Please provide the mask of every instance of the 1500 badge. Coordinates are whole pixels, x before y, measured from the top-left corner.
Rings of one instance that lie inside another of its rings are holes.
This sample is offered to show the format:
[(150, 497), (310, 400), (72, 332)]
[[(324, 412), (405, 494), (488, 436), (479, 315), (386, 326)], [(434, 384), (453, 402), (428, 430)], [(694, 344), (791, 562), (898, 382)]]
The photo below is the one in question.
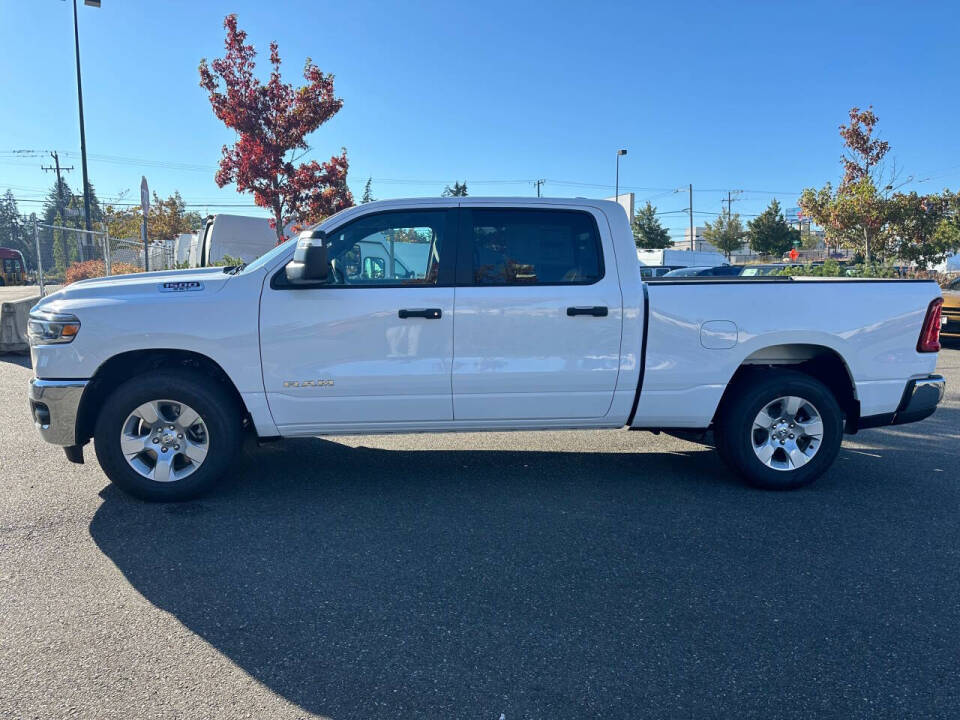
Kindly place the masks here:
[(204, 287), (203, 283), (200, 281), (169, 281), (161, 284), (159, 288), (160, 292), (177, 292), (202, 291)]
[(283, 381), (283, 387), (299, 387), (303, 388), (308, 387), (329, 387), (334, 386), (334, 381), (331, 379), (320, 379), (316, 380), (294, 381)]

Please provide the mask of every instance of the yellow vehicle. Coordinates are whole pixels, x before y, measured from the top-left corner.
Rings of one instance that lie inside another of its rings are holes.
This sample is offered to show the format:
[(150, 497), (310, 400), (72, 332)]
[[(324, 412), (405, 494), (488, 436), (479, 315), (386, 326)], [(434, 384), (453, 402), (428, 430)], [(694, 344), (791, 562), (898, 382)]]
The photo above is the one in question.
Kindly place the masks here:
[(943, 321), (942, 330), (942, 334), (954, 337), (960, 337), (960, 277), (957, 277), (947, 284), (942, 293), (944, 301), (942, 308), (942, 315)]
[(13, 285), (26, 285), (26, 280), (25, 263), (22, 253), (18, 250), (0, 247), (0, 286)]

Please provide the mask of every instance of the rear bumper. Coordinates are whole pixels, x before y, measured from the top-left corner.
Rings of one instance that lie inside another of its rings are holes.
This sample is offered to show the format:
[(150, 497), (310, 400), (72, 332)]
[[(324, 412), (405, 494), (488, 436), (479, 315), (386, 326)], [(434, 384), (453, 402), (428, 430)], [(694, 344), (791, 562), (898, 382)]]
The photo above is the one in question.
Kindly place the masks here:
[(945, 378), (940, 375), (931, 375), (924, 378), (912, 379), (907, 382), (900, 404), (895, 412), (863, 417), (858, 422), (859, 429), (902, 424), (923, 420), (933, 414), (944, 395), (946, 384)]
[(34, 378), (30, 380), (29, 403), (32, 419), (42, 438), (49, 443), (66, 447), (76, 445), (76, 430), (78, 410), (81, 398), (88, 381), (84, 380), (45, 380)]

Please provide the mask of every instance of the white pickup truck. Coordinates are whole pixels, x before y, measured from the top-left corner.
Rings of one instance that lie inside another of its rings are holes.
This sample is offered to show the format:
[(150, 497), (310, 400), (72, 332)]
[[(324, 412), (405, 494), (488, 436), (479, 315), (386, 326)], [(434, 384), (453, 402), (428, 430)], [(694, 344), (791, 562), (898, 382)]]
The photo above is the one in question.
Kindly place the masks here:
[(663, 431), (711, 439), (724, 460), (750, 483), (767, 488), (793, 488), (811, 482), (833, 464), (844, 432), (923, 419), (934, 411), (944, 392), (944, 378), (933, 374), (939, 349), (940, 291), (933, 282), (762, 278), (690, 278), (642, 283), (629, 222), (619, 204), (595, 200), (455, 198), (375, 202), (345, 210), (245, 266), (132, 275), (76, 282), (42, 300), (32, 311), (29, 329), (35, 373), (29, 392), (30, 412), (41, 435), (79, 463), (90, 438), (107, 477), (131, 494), (155, 501), (196, 497), (226, 473), (248, 431), (260, 440), (336, 434), (597, 428)]

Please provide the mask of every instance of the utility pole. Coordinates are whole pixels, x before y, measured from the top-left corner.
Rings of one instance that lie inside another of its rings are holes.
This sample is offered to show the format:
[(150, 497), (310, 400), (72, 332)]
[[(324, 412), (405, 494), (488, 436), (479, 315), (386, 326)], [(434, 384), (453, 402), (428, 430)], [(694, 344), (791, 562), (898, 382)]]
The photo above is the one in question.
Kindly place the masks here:
[[(87, 163), (85, 137), (81, 75), (77, 11), (77, 2), (73, 0), (76, 70), (77, 79), (79, 114), (81, 159), (82, 171), (85, 229), (91, 232), (91, 226)], [(85, 4), (95, 7), (100, 7), (100, 0), (85, 0)]]
[(619, 203), (619, 160), (621, 156), (625, 156), (627, 153), (627, 149), (619, 149), (616, 154), (616, 169), (615, 190), (615, 194), (616, 202)]
[(64, 210), (62, 202), (62, 195), (61, 191), (62, 187), (61, 172), (68, 172), (74, 170), (73, 166), (61, 168), (57, 151), (51, 151), (50, 154), (55, 163), (54, 167), (41, 166), (41, 170), (46, 171), (55, 171), (57, 180), (57, 210), (62, 220), (64, 215)]
[[(59, 219), (58, 224), (66, 224), (65, 211), (63, 201), (61, 171), (68, 172), (74, 170), (73, 166), (66, 168), (61, 168), (57, 151), (51, 151), (50, 154), (55, 163), (54, 167), (41, 166), (42, 171), (55, 171), (57, 180), (57, 201), (56, 206)], [(78, 238), (77, 247), (80, 261), (84, 261), (83, 246), (83, 238)]]
[[(727, 196), (728, 196), (726, 201), (727, 205), (727, 220), (730, 221), (732, 214), (732, 209), (731, 211), (732, 202), (739, 198), (733, 198), (734, 194), (738, 195), (742, 192), (739, 190), (734, 191), (728, 191)], [(722, 200), (721, 205), (724, 204)]]
[(540, 198), (541, 196), (541, 186), (545, 183), (545, 179), (538, 179), (533, 182), (536, 188), (537, 193), (537, 197)]
[(689, 220), (690, 242), (690, 250), (693, 251), (694, 249), (695, 233), (693, 215), (693, 205), (692, 184), (688, 184), (689, 198)]

